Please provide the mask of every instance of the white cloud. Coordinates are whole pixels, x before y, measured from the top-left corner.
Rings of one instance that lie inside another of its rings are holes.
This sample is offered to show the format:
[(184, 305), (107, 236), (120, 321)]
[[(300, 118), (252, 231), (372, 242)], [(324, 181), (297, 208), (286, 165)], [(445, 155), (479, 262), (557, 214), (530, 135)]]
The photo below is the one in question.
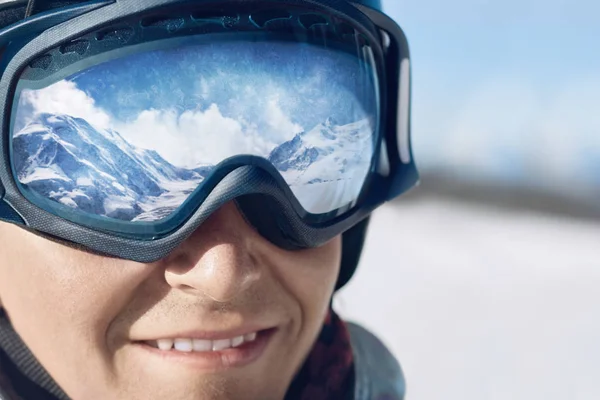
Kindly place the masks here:
[(21, 102), (26, 102), (32, 105), (36, 113), (66, 114), (71, 116), (85, 119), (87, 122), (99, 129), (107, 129), (110, 125), (110, 116), (100, 108), (95, 105), (95, 100), (78, 88), (74, 82), (64, 80), (56, 83), (42, 90), (24, 90), (21, 98)]
[(256, 150), (253, 139), (247, 136), (242, 125), (234, 119), (223, 116), (217, 105), (214, 104), (204, 111), (186, 111), (180, 114), (173, 110), (145, 110), (132, 122), (118, 125), (116, 129), (134, 145), (149, 149), (155, 149), (164, 157), (173, 164), (181, 166), (194, 166), (198, 164), (215, 164), (226, 158), (243, 153), (251, 153)]
[(145, 110), (132, 122), (118, 125), (114, 128), (134, 145), (144, 148), (157, 150), (165, 159), (176, 165), (191, 167), (201, 164), (215, 164), (235, 155), (246, 154), (267, 156), (275, 145), (263, 139), (256, 128), (242, 120), (240, 121), (224, 116), (216, 104), (212, 104), (208, 109), (196, 111), (186, 111), (180, 114), (173, 110)]
[(302, 126), (291, 121), (291, 120), (282, 110), (279, 103), (279, 96), (277, 95), (268, 100), (266, 112), (266, 120), (271, 129), (281, 133), (286, 140), (292, 139), (294, 135), (303, 131)]
[[(130, 122), (116, 121), (104, 110), (96, 105), (94, 99), (78, 88), (74, 82), (62, 81), (37, 91), (25, 91), (20, 103), (29, 103), (33, 108), (35, 113), (43, 113), (63, 114), (83, 118), (98, 129), (114, 129), (135, 146), (155, 150), (171, 163), (178, 166), (193, 167), (199, 164), (214, 164), (232, 156), (243, 154), (266, 156), (276, 145), (264, 139), (256, 125), (242, 119), (238, 120), (223, 115), (217, 105), (213, 104), (204, 110), (179, 112), (175, 110), (144, 110)], [(276, 100), (272, 100), (266, 111), (272, 129), (276, 130), (286, 137), (302, 130), (298, 125), (292, 123), (281, 110)]]

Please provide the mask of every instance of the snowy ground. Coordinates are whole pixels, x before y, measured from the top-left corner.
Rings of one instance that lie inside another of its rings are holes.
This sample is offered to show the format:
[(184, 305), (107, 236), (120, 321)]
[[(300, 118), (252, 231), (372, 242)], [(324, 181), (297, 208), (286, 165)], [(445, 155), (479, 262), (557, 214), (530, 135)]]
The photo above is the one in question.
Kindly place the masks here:
[(377, 333), (400, 359), (407, 378), (409, 400), (566, 400), (598, 400), (600, 394), (600, 223), (542, 214), (525, 213), (432, 198), (388, 205), (374, 215), (362, 263), (353, 279), (336, 298), (336, 309), (346, 318), (360, 322)]

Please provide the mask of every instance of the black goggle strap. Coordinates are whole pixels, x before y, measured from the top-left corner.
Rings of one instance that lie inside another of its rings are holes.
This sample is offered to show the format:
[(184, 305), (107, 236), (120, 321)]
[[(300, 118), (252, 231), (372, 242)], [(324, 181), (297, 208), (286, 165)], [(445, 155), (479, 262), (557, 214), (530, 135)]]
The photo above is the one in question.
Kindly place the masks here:
[(87, 0), (14, 0), (0, 5), (0, 30), (14, 23), (37, 14), (57, 8), (64, 7), (86, 2)]

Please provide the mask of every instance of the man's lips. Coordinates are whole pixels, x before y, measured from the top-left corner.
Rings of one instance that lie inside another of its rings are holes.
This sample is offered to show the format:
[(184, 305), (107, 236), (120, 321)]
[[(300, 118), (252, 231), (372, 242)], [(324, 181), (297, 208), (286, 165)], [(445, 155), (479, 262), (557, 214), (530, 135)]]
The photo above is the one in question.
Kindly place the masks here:
[(239, 347), (246, 343), (252, 342), (256, 339), (259, 332), (263, 332), (266, 330), (261, 330), (261, 331), (240, 335), (230, 338), (210, 340), (211, 339), (181, 338), (170, 338), (147, 341), (143, 342), (146, 344), (164, 351), (174, 350), (184, 352), (190, 352), (194, 351), (198, 352), (205, 351), (217, 351)]
[(239, 337), (212, 340), (187, 338), (163, 339), (152, 341), (137, 341), (133, 344), (154, 356), (160, 357), (164, 361), (176, 362), (193, 368), (196, 370), (215, 371), (248, 365), (256, 360), (263, 354), (277, 332), (278, 328), (272, 328), (248, 333), (248, 341), (244, 335), (241, 343)]

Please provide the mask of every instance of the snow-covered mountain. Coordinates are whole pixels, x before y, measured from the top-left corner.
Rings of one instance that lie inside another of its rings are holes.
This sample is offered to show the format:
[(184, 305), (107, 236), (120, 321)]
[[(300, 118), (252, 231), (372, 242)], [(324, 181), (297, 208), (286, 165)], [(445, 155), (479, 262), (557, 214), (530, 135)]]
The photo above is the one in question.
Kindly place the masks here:
[(355, 168), (364, 166), (364, 163), (370, 164), (372, 152), (372, 137), (373, 133), (369, 120), (364, 120), (354, 123), (341, 126), (336, 125), (329, 119), (324, 123), (318, 125), (311, 130), (297, 134), (293, 139), (280, 145), (273, 150), (268, 158), (273, 164), (284, 176), (291, 185), (343, 179), (349, 174), (353, 173)]
[(125, 220), (154, 219), (159, 208), (175, 209), (205, 176), (199, 171), (175, 167), (159, 155), (156, 151), (140, 149), (132, 145), (114, 130), (97, 130), (83, 119), (62, 115), (41, 114), (13, 137), (13, 156), (19, 181), (40, 194), (66, 205), (96, 214)]
[(355, 200), (362, 187), (370, 166), (373, 152), (373, 131), (371, 123), (368, 119), (345, 125), (337, 125), (329, 118), (325, 123), (318, 125), (311, 130), (297, 134), (293, 139), (280, 145), (272, 151), (268, 158), (281, 173), (304, 208), (313, 213), (325, 213), (350, 203)]
[[(38, 193), (65, 205), (95, 214), (130, 221), (155, 221), (163, 218), (175, 210), (212, 170), (213, 166), (200, 163), (192, 169), (176, 167), (160, 156), (157, 151), (142, 149), (131, 144), (116, 131), (96, 129), (82, 118), (42, 113), (13, 136), (13, 156), (19, 181)], [(312, 212), (326, 212), (352, 201), (359, 191), (370, 164), (372, 151), (372, 131), (369, 121), (365, 120), (342, 126), (335, 125), (331, 119), (313, 129), (296, 135), (293, 139), (278, 146), (267, 157), (282, 174), (305, 208)]]

